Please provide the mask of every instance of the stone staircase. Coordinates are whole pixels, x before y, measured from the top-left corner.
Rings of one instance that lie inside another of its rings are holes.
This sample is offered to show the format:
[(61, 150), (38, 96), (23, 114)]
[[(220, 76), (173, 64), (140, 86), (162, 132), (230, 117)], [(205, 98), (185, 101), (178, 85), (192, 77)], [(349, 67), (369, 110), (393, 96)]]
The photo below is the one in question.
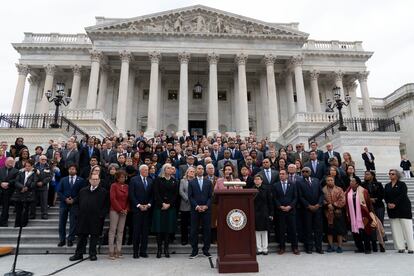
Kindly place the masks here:
[[(58, 227), (59, 207), (53, 207), (49, 209), (49, 220), (42, 220), (40, 219), (30, 220), (28, 226), (23, 229), (20, 249), (20, 253), (25, 254), (73, 254), (76, 247), (56, 247), (59, 241), (58, 234)], [(10, 227), (0, 229), (0, 246), (15, 246), (17, 240), (18, 228)], [(180, 235), (177, 228), (176, 241), (171, 246), (170, 251), (179, 254), (191, 254), (191, 249), (190, 245), (184, 246), (180, 245)], [(387, 214), (386, 213), (384, 226), (388, 239), (386, 246), (387, 249), (393, 249), (391, 229)], [(402, 179), (407, 183), (409, 196), (412, 202), (414, 202), (414, 178), (412, 179)], [(148, 250), (150, 254), (156, 253), (156, 244), (154, 236), (150, 236)], [(349, 241), (344, 244), (344, 250), (354, 250), (354, 245), (350, 235), (348, 235)], [(384, 184), (388, 182), (388, 175), (385, 173), (379, 173), (376, 178)], [(124, 253), (128, 254), (132, 254), (132, 246), (125, 245), (123, 248)], [(12, 208), (10, 211), (10, 216), (9, 225), (13, 225), (15, 216)], [(268, 249), (274, 253), (278, 244), (271, 242)], [(211, 253), (216, 253), (217, 249), (216, 245), (211, 245)], [(107, 246), (102, 246), (100, 252), (107, 253)], [(105, 226), (108, 227), (110, 221), (106, 220)], [(361, 176), (363, 171), (358, 171), (357, 175)]]

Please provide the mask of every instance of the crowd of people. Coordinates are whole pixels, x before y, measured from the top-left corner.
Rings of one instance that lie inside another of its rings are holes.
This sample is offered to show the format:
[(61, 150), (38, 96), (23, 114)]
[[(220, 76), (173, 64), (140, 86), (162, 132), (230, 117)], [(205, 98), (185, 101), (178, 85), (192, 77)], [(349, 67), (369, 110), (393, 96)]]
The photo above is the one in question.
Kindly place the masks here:
[[(361, 156), (366, 168), (362, 181), (355, 173), (355, 162), (348, 152), (338, 153), (332, 144), (327, 144), (324, 152), (315, 141), (311, 143), (309, 152), (302, 143), (279, 148), (266, 139), (258, 140), (252, 133), (248, 138), (232, 137), (218, 133), (212, 137), (184, 134), (180, 137), (160, 131), (155, 138), (146, 139), (141, 131), (136, 135), (114, 136), (103, 139), (85, 136), (81, 140), (74, 136), (65, 142), (49, 141), (47, 148), (36, 146), (34, 154), (30, 153), (21, 137), (17, 138), (14, 145), (8, 146), (7, 142), (1, 142), (0, 154), (1, 212), (0, 226), (7, 227), (9, 222), (9, 207), (14, 205), (16, 214), (14, 227), (25, 227), (31, 219), (36, 219), (36, 209), (40, 206), (40, 219), (48, 220), (48, 207), (59, 204), (59, 247), (76, 245), (75, 254), (69, 258), (73, 261), (82, 259), (89, 238), (89, 260), (97, 260), (97, 243), (108, 243), (110, 260), (122, 258), (122, 244), (133, 244), (133, 258), (147, 258), (148, 235), (155, 235), (157, 244), (156, 258), (170, 257), (169, 243), (175, 242), (178, 222), (181, 245), (191, 244), (191, 259), (199, 255), (199, 233), (203, 239), (202, 255), (209, 256), (210, 244), (217, 242), (217, 215), (220, 207), (214, 195), (218, 189), (257, 189), (258, 193), (254, 199), (257, 254), (268, 255), (268, 236), (274, 237), (279, 246), (277, 254), (285, 254), (286, 243), (290, 243), (293, 254), (300, 255), (298, 243), (303, 243), (305, 253), (343, 252), (343, 242), (348, 242), (348, 233), (352, 233), (356, 252), (369, 253), (378, 251), (385, 252), (384, 214), (386, 210), (390, 219), (394, 245), (398, 252), (414, 253), (412, 211), (406, 184), (402, 181), (400, 172), (396, 169), (389, 169), (389, 182), (384, 185), (376, 180), (374, 155), (365, 148)], [(245, 186), (228, 186), (223, 183), (228, 181), (245, 182)], [(322, 244), (325, 239), (327, 246), (324, 251)], [(109, 228), (104, 222), (109, 216)], [(69, 232), (65, 228), (69, 218)], [(404, 162), (404, 171), (410, 170)]]

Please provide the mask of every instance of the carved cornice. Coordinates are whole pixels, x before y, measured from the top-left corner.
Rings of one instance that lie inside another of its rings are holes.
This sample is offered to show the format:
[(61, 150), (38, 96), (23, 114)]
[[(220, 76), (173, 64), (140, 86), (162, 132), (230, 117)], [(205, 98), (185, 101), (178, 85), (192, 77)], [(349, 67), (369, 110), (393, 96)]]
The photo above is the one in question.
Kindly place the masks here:
[(235, 58), (235, 63), (238, 65), (246, 65), (248, 57), (248, 55), (243, 53), (239, 53), (241, 54), (237, 54)]
[(276, 57), (272, 54), (267, 54), (263, 57), (263, 61), (266, 66), (274, 66), (275, 60), (276, 62)]
[(220, 57), (218, 56), (220, 55), (213, 52), (211, 54), (210, 52), (207, 56), (207, 60), (209, 63), (210, 64), (217, 64), (219, 60)]
[(303, 62), (303, 57), (302, 55), (299, 55), (291, 57), (290, 61), (289, 59), (289, 64), (294, 67), (301, 66), (302, 66)]
[(150, 61), (152, 62), (150, 63), (157, 63), (159, 64), (161, 60), (161, 56), (160, 52), (156, 51), (153, 51), (148, 53)]
[(27, 76), (27, 75), (30, 71), (30, 69), (28, 65), (24, 64), (15, 64), (16, 67), (19, 75)]
[(317, 80), (318, 80), (320, 72), (318, 70), (314, 69), (313, 70), (309, 72), (310, 79), (314, 81)]
[(178, 54), (178, 59), (181, 65), (182, 64), (188, 64), (190, 60), (190, 53), (184, 52), (182, 52)]
[(358, 77), (359, 82), (366, 82), (369, 74), (369, 71), (361, 71), (363, 72), (359, 72), (357, 75), (357, 79)]
[(48, 64), (44, 66), (44, 67), (46, 74), (47, 75), (54, 76), (54, 75), (56, 71), (56, 66), (52, 64)]
[(342, 82), (344, 74), (344, 72), (340, 70), (338, 71), (333, 72), (333, 75), (335, 82)]

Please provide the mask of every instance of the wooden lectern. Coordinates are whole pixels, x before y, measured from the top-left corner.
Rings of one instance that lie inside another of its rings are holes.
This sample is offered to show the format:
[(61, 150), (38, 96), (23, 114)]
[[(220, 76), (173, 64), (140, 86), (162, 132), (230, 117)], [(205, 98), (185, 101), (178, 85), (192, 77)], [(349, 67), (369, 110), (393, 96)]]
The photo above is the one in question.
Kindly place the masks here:
[(259, 272), (259, 270), (256, 258), (255, 220), (254, 213), (254, 199), (257, 189), (228, 189), (224, 190), (215, 191), (215, 197), (218, 198), (218, 224), (217, 232), (218, 252), (217, 265), (219, 273)]

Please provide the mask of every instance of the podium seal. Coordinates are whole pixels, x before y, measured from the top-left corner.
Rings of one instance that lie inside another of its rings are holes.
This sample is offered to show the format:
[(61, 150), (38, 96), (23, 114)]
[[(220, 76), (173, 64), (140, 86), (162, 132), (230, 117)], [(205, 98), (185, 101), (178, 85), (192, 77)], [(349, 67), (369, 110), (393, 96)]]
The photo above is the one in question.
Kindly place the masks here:
[(247, 217), (245, 213), (242, 210), (238, 209), (234, 209), (228, 212), (226, 219), (227, 223), (227, 224), (229, 228), (235, 231), (239, 231), (243, 229), (246, 226), (247, 222)]

